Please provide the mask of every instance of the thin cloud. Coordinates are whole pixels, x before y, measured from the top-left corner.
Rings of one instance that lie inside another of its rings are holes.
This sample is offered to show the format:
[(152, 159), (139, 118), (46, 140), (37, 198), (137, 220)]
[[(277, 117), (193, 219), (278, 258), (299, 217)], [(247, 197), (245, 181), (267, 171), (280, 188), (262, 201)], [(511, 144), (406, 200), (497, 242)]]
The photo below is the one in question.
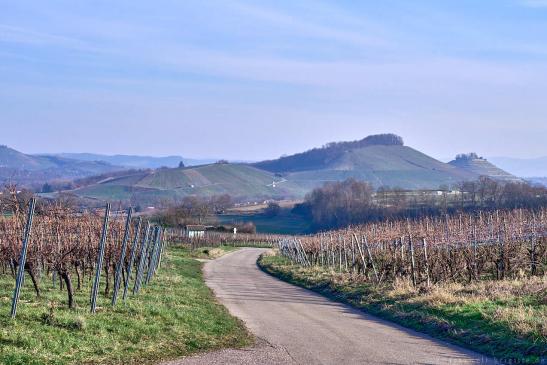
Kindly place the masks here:
[(530, 7), (538, 8), (547, 7), (547, 0), (521, 0), (520, 3), (525, 6)]
[[(339, 27), (337, 28), (317, 23), (309, 20), (270, 8), (260, 7), (239, 2), (231, 2), (231, 6), (244, 14), (255, 18), (260, 21), (264, 21), (272, 23), (284, 28), (288, 28), (297, 33), (303, 34), (314, 37), (328, 39), (355, 45), (366, 46), (384, 47), (390, 44), (388, 40), (378, 36), (370, 35), (366, 35), (366, 30), (362, 32), (345, 30)], [(342, 19), (347, 22), (348, 18), (346, 17)]]
[(38, 47), (52, 47), (89, 52), (101, 52), (102, 48), (76, 38), (41, 31), (37, 31), (30, 29), (3, 24), (0, 24), (0, 43), (8, 43)]
[(0, 41), (14, 43), (23, 43), (35, 45), (58, 45), (72, 48), (76, 47), (80, 47), (84, 45), (82, 42), (76, 39), (64, 36), (45, 33), (19, 27), (12, 26), (4, 24), (0, 24)]

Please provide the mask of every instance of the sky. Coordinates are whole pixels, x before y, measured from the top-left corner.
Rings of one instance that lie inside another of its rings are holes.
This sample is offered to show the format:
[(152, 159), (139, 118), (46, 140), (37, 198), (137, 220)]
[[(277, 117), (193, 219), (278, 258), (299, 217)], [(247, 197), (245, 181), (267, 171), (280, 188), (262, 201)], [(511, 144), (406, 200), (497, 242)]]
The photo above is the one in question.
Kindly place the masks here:
[(0, 142), (27, 153), (82, 152), (215, 157), (245, 160), (259, 160), (302, 151), (333, 141), (360, 139), (371, 134), (392, 132), (402, 136), (406, 144), (438, 158), (448, 159), (458, 153), (474, 151), (484, 156), (538, 157), (547, 155), (547, 0), (488, 0), (282, 1), (213, 0), (209, 1), (152, 1), (0, 0)]

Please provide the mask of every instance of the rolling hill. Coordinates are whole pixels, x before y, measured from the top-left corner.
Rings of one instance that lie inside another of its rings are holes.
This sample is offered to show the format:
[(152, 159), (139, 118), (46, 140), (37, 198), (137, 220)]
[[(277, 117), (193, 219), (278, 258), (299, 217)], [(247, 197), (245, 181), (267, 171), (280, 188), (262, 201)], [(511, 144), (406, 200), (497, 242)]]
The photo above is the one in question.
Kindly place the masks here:
[(455, 160), (449, 162), (450, 165), (470, 173), (477, 176), (487, 176), (497, 180), (512, 181), (522, 181), (521, 179), (501, 169), (475, 153), (471, 153), (467, 154), (457, 155)]
[(255, 163), (255, 167), (280, 174), (287, 179), (310, 189), (329, 181), (339, 181), (351, 177), (361, 180), (366, 180), (376, 187), (383, 186), (399, 187), (411, 189), (426, 188), (435, 188), (444, 184), (448, 185), (478, 177), (475, 173), (441, 162), (418, 151), (404, 145), (402, 139), (394, 135), (388, 134), (384, 135), (371, 136), (359, 141), (334, 143), (302, 153), (274, 160)]
[(96, 161), (80, 161), (72, 159), (55, 156), (38, 156), (25, 154), (15, 150), (6, 146), (0, 146), (0, 184), (13, 183), (26, 186), (33, 185), (40, 185), (48, 181), (61, 179), (68, 180), (120, 170), (122, 167), (112, 165), (104, 162)]
[(404, 145), (400, 137), (388, 134), (384, 135), (370, 136), (360, 141), (332, 143), (320, 148), (278, 159), (249, 164), (239, 163), (220, 163), (180, 168), (162, 168), (154, 170), (131, 171), (124, 175), (118, 173), (106, 178), (89, 179), (94, 182), (71, 192), (82, 197), (105, 200), (136, 200), (144, 204), (153, 204), (190, 195), (208, 196), (219, 194), (228, 194), (236, 198), (253, 200), (277, 198), (301, 198), (312, 189), (330, 181), (339, 181), (351, 178), (368, 181), (375, 187), (385, 186), (398, 187), (406, 189), (433, 189), (443, 185), (453, 185), (461, 181), (477, 179), (480, 175), (487, 175), (494, 178), (513, 181), (518, 179), (484, 160), (472, 159), (466, 163), (459, 160), (449, 164), (441, 162), (414, 149)]
[(247, 164), (211, 164), (194, 167), (176, 168), (165, 168), (149, 171), (139, 171), (123, 176), (105, 180), (70, 192), (81, 197), (104, 200), (136, 200), (143, 204), (155, 204), (159, 202), (168, 201), (190, 195), (207, 196), (225, 194), (240, 198), (259, 199), (281, 198), (287, 196), (301, 196), (306, 192), (297, 185), (288, 181), (282, 182), (272, 173), (258, 169)]

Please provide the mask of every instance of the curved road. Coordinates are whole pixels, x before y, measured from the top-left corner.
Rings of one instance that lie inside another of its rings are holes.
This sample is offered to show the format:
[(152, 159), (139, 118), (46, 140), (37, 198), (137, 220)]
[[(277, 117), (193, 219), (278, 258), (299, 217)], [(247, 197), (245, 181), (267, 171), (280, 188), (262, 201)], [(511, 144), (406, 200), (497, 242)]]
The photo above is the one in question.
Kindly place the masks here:
[(255, 348), (240, 350), (226, 350), (180, 360), (171, 364), (367, 364), (482, 364), (493, 362), (477, 354), (382, 320), (342, 304), (331, 301), (313, 292), (285, 283), (262, 272), (256, 265), (256, 261), (263, 249), (245, 248), (205, 264), (204, 269), (206, 281), (218, 298), (232, 314), (242, 319), (259, 340)]

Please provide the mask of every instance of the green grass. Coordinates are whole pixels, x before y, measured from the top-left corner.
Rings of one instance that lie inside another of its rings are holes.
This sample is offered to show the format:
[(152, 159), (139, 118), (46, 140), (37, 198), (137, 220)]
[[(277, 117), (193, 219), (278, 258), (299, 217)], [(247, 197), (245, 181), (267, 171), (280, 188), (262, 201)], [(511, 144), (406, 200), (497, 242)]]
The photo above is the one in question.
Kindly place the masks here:
[(218, 215), (217, 218), (221, 224), (230, 224), (251, 222), (255, 224), (258, 233), (282, 234), (295, 235), (310, 233), (311, 222), (300, 215), (294, 214), (287, 209), (283, 209), (281, 213), (274, 217), (269, 217), (263, 214), (234, 214)]
[(9, 275), (0, 276), (0, 363), (5, 364), (134, 364), (155, 363), (160, 360), (175, 358), (198, 352), (228, 347), (242, 347), (251, 343), (252, 339), (240, 321), (230, 315), (225, 308), (216, 302), (208, 288), (204, 283), (201, 271), (201, 263), (188, 257), (188, 252), (178, 248), (169, 248), (158, 274), (136, 297), (130, 297), (125, 306), (121, 301), (115, 309), (110, 306), (110, 299), (101, 295), (98, 302), (98, 312), (94, 315), (89, 314), (89, 286), (76, 294), (77, 309), (67, 309), (65, 293), (51, 287), (51, 280), (44, 277), (42, 298), (36, 300), (27, 277), (15, 321), (8, 318), (14, 281)]
[(547, 356), (547, 317), (546, 278), (525, 279), (510, 281), (491, 281), (464, 285), (460, 284), (453, 284), (418, 290), (407, 283), (400, 283), (378, 287), (356, 280), (351, 280), (348, 275), (335, 272), (320, 268), (305, 268), (291, 264), (287, 259), (279, 256), (264, 256), (259, 259), (259, 266), (265, 271), (286, 281), (318, 292), (336, 300), (344, 302), (368, 312), (417, 330), (497, 358), (520, 363), (536, 363)]

